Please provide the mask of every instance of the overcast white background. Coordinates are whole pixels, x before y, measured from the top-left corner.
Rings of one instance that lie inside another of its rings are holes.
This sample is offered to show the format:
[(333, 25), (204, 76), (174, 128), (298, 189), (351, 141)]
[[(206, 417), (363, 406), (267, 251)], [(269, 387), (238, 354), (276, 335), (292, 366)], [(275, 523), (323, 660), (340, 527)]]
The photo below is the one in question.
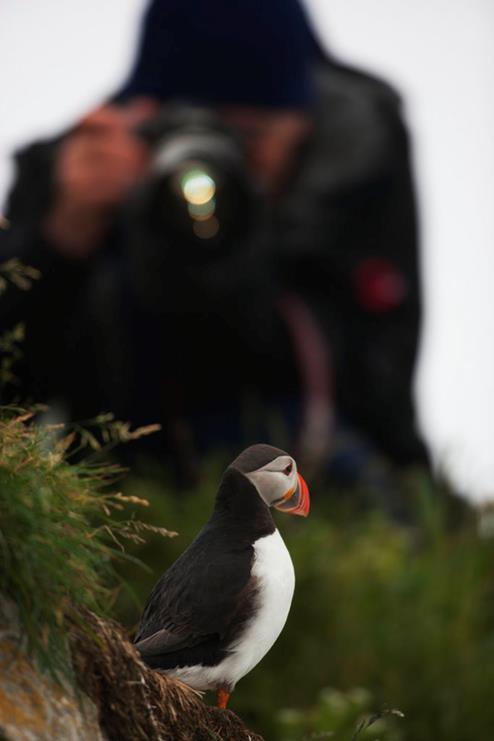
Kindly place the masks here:
[[(401, 90), (413, 137), (422, 226), (422, 254), (426, 315), (417, 374), (417, 404), (422, 428), (436, 460), (446, 466), (457, 487), (474, 499), (494, 498), (494, 155), (494, 2), (487, 0), (307, 0), (319, 35), (343, 58), (384, 76)], [(71, 122), (115, 88), (127, 70), (143, 5), (142, 0), (2, 0), (0, 30), (0, 88), (1, 92), (0, 147), (0, 204), (11, 180), (10, 154), (14, 148), (37, 137), (50, 135)]]

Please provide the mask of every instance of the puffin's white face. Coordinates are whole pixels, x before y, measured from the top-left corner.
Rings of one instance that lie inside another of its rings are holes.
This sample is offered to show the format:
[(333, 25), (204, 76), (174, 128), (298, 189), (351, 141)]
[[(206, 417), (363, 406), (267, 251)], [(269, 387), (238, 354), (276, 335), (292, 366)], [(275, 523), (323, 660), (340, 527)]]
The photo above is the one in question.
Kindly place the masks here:
[(255, 487), (261, 497), (267, 505), (292, 514), (307, 516), (309, 512), (310, 502), (307, 484), (298, 472), (295, 460), (287, 455), (281, 455), (258, 469), (245, 474), (245, 475)]

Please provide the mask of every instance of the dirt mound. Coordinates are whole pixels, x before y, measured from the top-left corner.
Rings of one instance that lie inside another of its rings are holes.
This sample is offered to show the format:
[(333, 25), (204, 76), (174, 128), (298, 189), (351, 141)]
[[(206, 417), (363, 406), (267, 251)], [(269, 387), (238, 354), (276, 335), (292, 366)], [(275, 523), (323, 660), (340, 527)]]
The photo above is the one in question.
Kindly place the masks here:
[(222, 741), (263, 741), (260, 736), (249, 731), (234, 713), (205, 705), (199, 694), (184, 684), (150, 669), (143, 663), (132, 645), (125, 636), (122, 628), (113, 622), (104, 621), (85, 609), (82, 624), (73, 623), (70, 636), (75, 671), (81, 688), (91, 699), (98, 708), (101, 729), (110, 741)]

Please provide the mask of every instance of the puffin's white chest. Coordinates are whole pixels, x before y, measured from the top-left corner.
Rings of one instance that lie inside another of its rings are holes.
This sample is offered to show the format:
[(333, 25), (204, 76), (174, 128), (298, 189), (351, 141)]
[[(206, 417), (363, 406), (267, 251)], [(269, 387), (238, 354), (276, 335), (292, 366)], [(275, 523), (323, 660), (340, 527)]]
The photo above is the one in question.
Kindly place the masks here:
[(274, 644), (285, 624), (290, 608), (293, 596), (295, 584), (295, 577), (294, 568), (288, 551), (279, 531), (275, 530), (273, 534), (259, 540), (254, 544), (255, 558), (252, 574), (258, 581), (259, 589), (259, 610), (243, 638), (242, 643), (252, 642), (257, 657), (256, 664)]
[(278, 531), (253, 543), (255, 556), (251, 575), (256, 578), (258, 587), (258, 610), (236, 644), (230, 648), (231, 654), (220, 666), (225, 675), (234, 683), (250, 671), (264, 656), (274, 644), (285, 624), (293, 597), (295, 582), (294, 568), (288, 551)]
[(258, 590), (258, 609), (245, 630), (235, 644), (229, 647), (229, 654), (218, 666), (208, 667), (204, 666), (186, 667), (166, 672), (201, 690), (213, 689), (219, 686), (235, 687), (236, 682), (254, 668), (274, 644), (285, 624), (293, 597), (295, 582), (294, 568), (288, 551), (278, 531), (256, 541), (253, 546), (255, 555), (251, 575), (256, 578)]

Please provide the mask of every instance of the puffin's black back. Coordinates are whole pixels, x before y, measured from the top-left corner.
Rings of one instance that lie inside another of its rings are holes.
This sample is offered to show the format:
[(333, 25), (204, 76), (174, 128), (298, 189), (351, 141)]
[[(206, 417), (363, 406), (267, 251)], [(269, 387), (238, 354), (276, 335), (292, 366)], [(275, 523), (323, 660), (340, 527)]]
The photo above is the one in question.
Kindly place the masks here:
[(253, 542), (275, 531), (275, 526), (268, 508), (247, 478), (232, 464), (225, 472), (217, 496), (212, 516), (193, 542), (157, 583), (146, 606), (135, 640), (144, 661), (154, 668), (170, 668), (178, 666), (215, 665), (224, 658), (228, 647), (257, 610), (257, 584), (251, 573), (254, 554)]

